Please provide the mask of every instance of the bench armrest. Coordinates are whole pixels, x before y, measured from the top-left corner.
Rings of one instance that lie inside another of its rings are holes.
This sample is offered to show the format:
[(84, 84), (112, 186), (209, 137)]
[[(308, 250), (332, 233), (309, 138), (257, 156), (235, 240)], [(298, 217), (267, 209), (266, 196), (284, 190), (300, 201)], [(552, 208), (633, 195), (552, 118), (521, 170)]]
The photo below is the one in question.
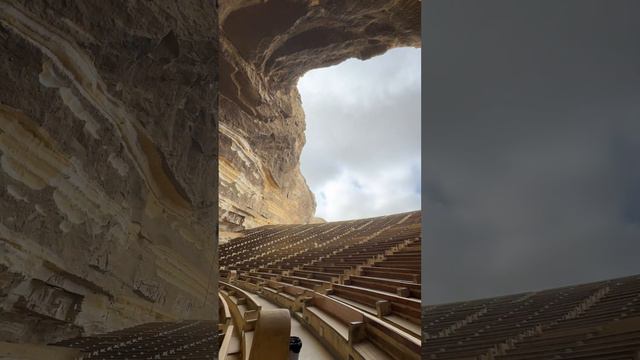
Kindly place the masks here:
[(359, 321), (355, 322), (349, 322), (349, 336), (348, 341), (351, 346), (360, 342), (366, 338), (366, 327), (364, 322)]

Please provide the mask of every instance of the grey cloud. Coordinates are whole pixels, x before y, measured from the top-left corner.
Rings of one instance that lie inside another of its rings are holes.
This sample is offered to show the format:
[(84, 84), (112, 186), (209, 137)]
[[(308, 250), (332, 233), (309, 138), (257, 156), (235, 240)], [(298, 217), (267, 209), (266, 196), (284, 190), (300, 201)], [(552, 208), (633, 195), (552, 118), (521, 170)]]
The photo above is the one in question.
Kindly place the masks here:
[(332, 220), (372, 216), (417, 209), (420, 205), (420, 195), (415, 189), (420, 177), (420, 142), (420, 49), (392, 49), (382, 56), (366, 61), (351, 59), (337, 66), (311, 71), (300, 80), (299, 85), (307, 122), (307, 141), (301, 157), (301, 169), (318, 201), (318, 215)]
[(424, 303), (435, 303), (534, 290), (638, 273), (640, 269), (637, 257), (640, 252), (640, 172), (637, 159), (640, 147), (640, 25), (630, 14), (637, 14), (640, 6), (638, 2), (550, 1), (510, 2), (506, 1), (463, 2), (454, 1), (433, 3), (426, 15), (427, 32), (424, 69), (423, 202), (425, 224), (423, 240)]

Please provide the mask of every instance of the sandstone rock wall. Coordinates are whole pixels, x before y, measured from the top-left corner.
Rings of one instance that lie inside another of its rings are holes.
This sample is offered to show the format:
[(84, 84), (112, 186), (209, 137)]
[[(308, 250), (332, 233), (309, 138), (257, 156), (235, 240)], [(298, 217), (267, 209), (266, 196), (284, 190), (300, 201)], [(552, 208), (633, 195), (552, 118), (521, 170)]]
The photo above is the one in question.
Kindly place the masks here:
[(304, 133), (305, 123), (299, 95), (296, 88), (297, 79), (309, 70), (335, 64), (352, 57), (366, 59), (383, 53), (390, 48), (400, 46), (420, 46), (420, 0), (415, 0), (220, 0), (220, 46), (221, 50), (219, 111), (220, 117), (220, 218), (221, 238), (235, 231), (267, 224), (306, 223), (312, 220), (315, 210), (315, 201), (300, 172), (299, 159), (305, 140)]
[(57, 1), (36, 0), (30, 1), (0, 1), (0, 230), (0, 341), (49, 342), (68, 337), (107, 331), (149, 321), (193, 318), (216, 320), (217, 296), (215, 221), (217, 217), (217, 119), (217, 16), (215, 2), (207, 0), (163, 1)]

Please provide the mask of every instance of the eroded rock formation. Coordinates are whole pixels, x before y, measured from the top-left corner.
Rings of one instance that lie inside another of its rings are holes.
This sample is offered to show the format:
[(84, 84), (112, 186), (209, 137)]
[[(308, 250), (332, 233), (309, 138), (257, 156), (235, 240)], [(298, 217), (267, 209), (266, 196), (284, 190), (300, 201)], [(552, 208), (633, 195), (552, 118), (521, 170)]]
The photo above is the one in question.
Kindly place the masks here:
[(217, 17), (214, 1), (198, 0), (184, 2), (156, 1), (0, 1), (0, 243), (0, 341), (49, 342), (67, 337), (102, 332), (150, 321), (192, 318), (216, 320), (216, 279), (212, 274), (217, 267), (215, 242), (217, 149), (216, 107)]
[(400, 46), (420, 46), (420, 0), (360, 0), (356, 1), (334, 0), (221, 0), (220, 5), (220, 44), (221, 48), (219, 113), (220, 117), (220, 218), (221, 234), (267, 224), (306, 223), (312, 220), (315, 210), (315, 201), (299, 169), (299, 157), (305, 141), (304, 135), (305, 123), (299, 95), (296, 88), (297, 79), (309, 70), (336, 64), (351, 57), (366, 59), (383, 53), (390, 48)]

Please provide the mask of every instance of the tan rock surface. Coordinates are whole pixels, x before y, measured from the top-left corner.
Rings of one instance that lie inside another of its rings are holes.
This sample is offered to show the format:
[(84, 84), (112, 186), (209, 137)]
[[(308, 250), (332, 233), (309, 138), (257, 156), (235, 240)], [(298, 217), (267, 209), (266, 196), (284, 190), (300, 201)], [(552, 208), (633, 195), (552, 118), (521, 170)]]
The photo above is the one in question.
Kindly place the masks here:
[(217, 308), (215, 292), (217, 280), (211, 270), (217, 268), (214, 232), (216, 214), (216, 85), (215, 80), (217, 14), (212, 1), (191, 0), (178, 3), (134, 1), (115, 2), (98, 0), (69, 2), (40, 1), (0, 1), (0, 256), (0, 342), (49, 342), (72, 336), (102, 332), (150, 321), (195, 318), (216, 320)]
[(220, 0), (220, 40), (221, 52), (220, 75), (220, 228), (223, 234), (267, 224), (306, 223), (312, 221), (315, 211), (315, 201), (300, 171), (299, 160), (305, 141), (304, 133), (305, 123), (299, 95), (296, 88), (297, 79), (309, 70), (335, 64), (352, 57), (366, 59), (383, 53), (390, 48), (400, 46), (420, 46), (420, 0), (284, 0), (272, 1), (250, 0)]

